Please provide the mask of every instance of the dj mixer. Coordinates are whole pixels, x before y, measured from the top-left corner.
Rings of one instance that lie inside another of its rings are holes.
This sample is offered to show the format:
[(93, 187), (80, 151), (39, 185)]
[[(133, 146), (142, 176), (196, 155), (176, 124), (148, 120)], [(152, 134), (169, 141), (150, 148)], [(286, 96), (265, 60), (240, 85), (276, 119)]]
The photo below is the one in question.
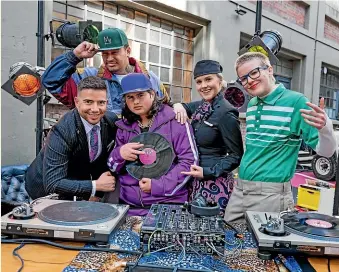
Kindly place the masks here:
[(162, 249), (168, 252), (180, 252), (184, 248), (186, 252), (195, 252), (207, 254), (212, 254), (216, 252), (224, 252), (225, 238), (225, 229), (222, 219), (216, 216), (204, 217), (200, 217), (188, 212), (184, 206), (176, 205), (154, 204), (149, 211), (141, 228), (140, 240), (142, 249), (149, 252)]

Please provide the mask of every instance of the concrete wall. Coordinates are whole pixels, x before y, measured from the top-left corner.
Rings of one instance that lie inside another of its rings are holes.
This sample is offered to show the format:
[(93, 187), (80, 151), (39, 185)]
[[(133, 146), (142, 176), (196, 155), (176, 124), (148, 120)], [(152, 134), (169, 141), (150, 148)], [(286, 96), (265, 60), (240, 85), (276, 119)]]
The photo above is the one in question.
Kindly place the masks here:
[[(186, 11), (210, 20), (210, 37), (205, 37), (209, 42), (209, 49), (206, 57), (220, 61), (224, 67), (224, 75), (227, 80), (234, 80), (236, 76), (234, 69), (234, 62), (238, 55), (241, 33), (252, 36), (255, 30), (255, 3), (243, 1), (238, 2), (247, 13), (242, 16), (237, 15), (235, 11), (237, 3), (229, 1), (188, 1)], [(272, 13), (263, 8), (262, 26), (262, 30), (275, 29), (281, 33), (283, 38), (283, 46), (282, 53), (285, 49), (287, 55), (292, 55), (294, 59), (301, 61), (295, 66), (295, 76), (292, 82), (292, 88), (302, 92), (312, 100), (313, 86), (314, 54), (315, 38), (316, 32), (317, 6), (317, 2), (309, 2), (309, 8), (307, 17), (304, 21), (307, 28), (301, 26), (293, 23)], [(199, 43), (195, 44), (199, 49)], [(302, 64), (303, 69), (300, 68)]]
[[(316, 47), (315, 54), (315, 61), (314, 82), (314, 86), (318, 86), (318, 88), (314, 88), (313, 97), (315, 98), (319, 96), (319, 90), (321, 75), (321, 67), (326, 66), (339, 73), (339, 41), (337, 42), (333, 39), (329, 39), (329, 37), (326, 37), (326, 21), (328, 16), (332, 20), (339, 20), (339, 16), (333, 16), (333, 10), (324, 2), (319, 2), (319, 13), (324, 16), (319, 16), (318, 21), (317, 40), (315, 43)], [(337, 32), (334, 36), (339, 36)], [(333, 21), (331, 23), (338, 24)]]
[[(9, 67), (16, 62), (24, 61), (36, 66), (37, 54), (37, 40), (36, 36), (37, 28), (37, 1), (1, 1), (1, 85), (7, 81), (9, 72)], [(14, 98), (2, 89), (1, 94), (1, 165), (30, 163), (35, 158), (35, 135), (36, 113), (36, 103), (34, 102), (29, 106)]]

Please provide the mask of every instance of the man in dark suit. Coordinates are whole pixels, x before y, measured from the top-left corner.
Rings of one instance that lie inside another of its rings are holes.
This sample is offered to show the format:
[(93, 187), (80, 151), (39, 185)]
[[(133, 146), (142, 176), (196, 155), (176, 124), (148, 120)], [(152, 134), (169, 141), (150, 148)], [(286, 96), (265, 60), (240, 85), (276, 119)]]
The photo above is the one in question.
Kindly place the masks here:
[(96, 196), (102, 197), (104, 192), (111, 192), (115, 190), (115, 177), (112, 176), (107, 165), (107, 159), (113, 147), (116, 133), (116, 128), (114, 122), (118, 119), (114, 113), (106, 112), (107, 104), (107, 93), (105, 81), (97, 77), (91, 76), (85, 78), (79, 83), (77, 97), (74, 97), (76, 108), (66, 113), (60, 120), (51, 130), (46, 140), (45, 145), (28, 169), (26, 174), (25, 185), (27, 191), (30, 197), (34, 199), (54, 193), (59, 194), (59, 199), (66, 199), (73, 200), (75, 196), (79, 200), (87, 200)]

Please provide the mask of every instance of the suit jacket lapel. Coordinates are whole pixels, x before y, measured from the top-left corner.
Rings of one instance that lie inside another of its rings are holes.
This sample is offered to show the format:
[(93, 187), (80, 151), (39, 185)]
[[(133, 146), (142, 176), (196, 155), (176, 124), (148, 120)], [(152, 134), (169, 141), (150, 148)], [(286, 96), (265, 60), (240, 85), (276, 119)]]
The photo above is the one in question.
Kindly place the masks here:
[(101, 136), (102, 152), (107, 152), (107, 148), (108, 142), (107, 143), (108, 138), (108, 134), (107, 136), (108, 130), (108, 126), (106, 122), (102, 119), (100, 125), (101, 127), (100, 132)]
[(77, 136), (81, 147), (82, 153), (84, 153), (85, 158), (87, 157), (89, 161), (89, 151), (87, 138), (85, 129), (79, 114), (77, 110), (75, 108), (75, 114), (77, 130)]

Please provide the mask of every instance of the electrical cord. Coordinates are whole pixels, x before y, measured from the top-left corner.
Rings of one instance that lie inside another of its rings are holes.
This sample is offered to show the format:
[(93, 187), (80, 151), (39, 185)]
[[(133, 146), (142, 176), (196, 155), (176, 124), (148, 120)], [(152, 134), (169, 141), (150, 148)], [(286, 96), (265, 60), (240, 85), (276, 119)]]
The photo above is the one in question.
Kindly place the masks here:
[(25, 244), (23, 243), (22, 242), (19, 246), (14, 249), (12, 253), (14, 255), (12, 256), (18, 257), (21, 263), (21, 265), (18, 271), (19, 272), (21, 272), (24, 267), (24, 261), (22, 257), (21, 257), (17, 251), (22, 248)]
[[(176, 267), (186, 258), (186, 251), (184, 245), (182, 244), (178, 238), (177, 237), (177, 242), (179, 243), (182, 248), (182, 251), (178, 257), (178, 262), (173, 265)], [(182, 255), (181, 260), (179, 260), (181, 254), (183, 254), (183, 257)]]
[[(138, 258), (136, 262), (133, 264), (132, 265), (132, 266), (130, 270), (133, 271), (133, 269), (135, 269), (138, 265), (140, 260), (143, 256), (143, 253), (141, 253)], [(128, 262), (127, 265), (125, 266), (128, 266)]]
[(332, 259), (328, 258), (327, 266), (328, 268), (328, 272), (331, 272), (331, 268), (330, 261)]
[(47, 244), (56, 247), (68, 250), (85, 251), (93, 251), (104, 252), (121, 253), (134, 254), (138, 255), (142, 253), (139, 251), (133, 251), (120, 249), (102, 248), (90, 248), (73, 246), (65, 245), (53, 242), (47, 240), (39, 239), (23, 238), (19, 238), (17, 239), (2, 239), (1, 242), (4, 243), (9, 243), (14, 244), (12, 243), (29, 244), (36, 243)]
[[(66, 262), (49, 262), (37, 261), (29, 259), (26, 259), (22, 258), (18, 252), (18, 250), (22, 248), (26, 245), (25, 243), (21, 243), (20, 245), (13, 250), (12, 255), (19, 258), (20, 262), (21, 262), (21, 266), (18, 271), (19, 272), (21, 272), (24, 267), (24, 262), (30, 262), (42, 264), (67, 264), (71, 262), (72, 260), (72, 259)], [(27, 244), (29, 244), (28, 242)]]
[(223, 223), (234, 231), (235, 231), (235, 237), (241, 239), (245, 238), (244, 237), (244, 235), (242, 234), (234, 227), (224, 219), (223, 218)]
[[(24, 267), (24, 261), (33, 261), (31, 260), (26, 260), (22, 258), (18, 252), (24, 245), (29, 244), (47, 244), (56, 247), (68, 250), (87, 251), (92, 251), (121, 253), (125, 253), (142, 255), (142, 253), (138, 251), (132, 251), (119, 249), (101, 248), (90, 248), (71, 246), (61, 244), (41, 239), (22, 238), (16, 239), (5, 239), (1, 239), (2, 244), (3, 243), (14, 244), (20, 244), (19, 246), (14, 249), (12, 255), (20, 259), (21, 265), (17, 272), (21, 272)], [(48, 263), (46, 262), (35, 262), (38, 263)]]

